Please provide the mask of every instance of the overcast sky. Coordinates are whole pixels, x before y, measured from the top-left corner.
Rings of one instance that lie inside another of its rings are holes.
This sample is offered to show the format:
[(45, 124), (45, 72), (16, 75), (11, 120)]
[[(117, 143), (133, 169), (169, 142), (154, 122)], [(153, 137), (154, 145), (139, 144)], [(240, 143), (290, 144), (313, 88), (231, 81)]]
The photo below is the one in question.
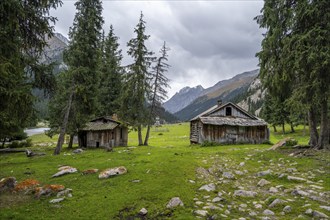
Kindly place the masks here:
[[(123, 65), (127, 65), (131, 61), (127, 56), (127, 42), (135, 36), (134, 29), (138, 22), (141, 10), (143, 12), (146, 23), (146, 34), (151, 35), (147, 44), (149, 49), (157, 53), (165, 40), (170, 49), (168, 62), (171, 66), (167, 75), (170, 80), (169, 98), (182, 88), (186, 86), (194, 87), (201, 84), (206, 89), (221, 80), (227, 79), (237, 74), (258, 68), (258, 60), (254, 54), (260, 50), (260, 45), (262, 38), (262, 31), (253, 19), (260, 11), (263, 5), (263, 0), (250, 0), (186, 1), (179, 0), (175, 1), (123, 1), (103, 0), (104, 31), (108, 32), (110, 24), (114, 26), (115, 34), (120, 38), (119, 42), (124, 56)], [(67, 37), (75, 15), (75, 1), (62, 0), (64, 4), (51, 14), (59, 18), (55, 26), (55, 30)]]

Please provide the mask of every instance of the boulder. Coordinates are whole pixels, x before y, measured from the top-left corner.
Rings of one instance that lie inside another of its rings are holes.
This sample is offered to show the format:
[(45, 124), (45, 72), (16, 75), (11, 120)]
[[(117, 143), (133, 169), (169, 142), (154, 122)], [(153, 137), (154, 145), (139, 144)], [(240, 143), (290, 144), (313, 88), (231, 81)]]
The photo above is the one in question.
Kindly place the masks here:
[(178, 206), (184, 206), (184, 205), (180, 198), (178, 197), (173, 197), (168, 203), (166, 207), (172, 209), (170, 208), (174, 208)]
[(235, 190), (234, 195), (234, 196), (245, 197), (255, 197), (257, 194), (257, 192), (251, 191), (239, 190)]
[(64, 190), (66, 188), (62, 185), (53, 184), (49, 185), (46, 185), (42, 187), (36, 187), (35, 190), (35, 196), (38, 198), (40, 198), (42, 195), (47, 196), (57, 193)]
[(80, 154), (80, 153), (84, 152), (84, 150), (79, 148), (72, 151), (72, 153), (76, 154)]
[(70, 197), (73, 195), (69, 196), (72, 192), (72, 189), (68, 188), (64, 190), (57, 193), (57, 197), (62, 197), (66, 196)]
[(278, 189), (275, 187), (270, 187), (269, 192), (272, 193), (278, 193)]
[(143, 208), (139, 211), (139, 215), (145, 216), (145, 214), (146, 216), (148, 212), (147, 209)]
[(320, 206), (320, 208), (324, 209), (330, 212), (330, 206)]
[(270, 182), (264, 179), (261, 179), (257, 184), (257, 186), (263, 187), (264, 186), (270, 184)]
[(66, 174), (75, 173), (79, 171), (75, 168), (70, 166), (63, 166), (57, 169), (60, 171), (56, 173), (51, 177), (55, 178), (53, 177), (58, 177)]
[(267, 207), (272, 208), (273, 208), (284, 203), (284, 201), (280, 199), (276, 199)]
[(88, 169), (83, 171), (82, 172), (83, 176), (84, 175), (97, 173), (98, 171), (98, 169)]
[(291, 206), (285, 206), (283, 209), (284, 214), (285, 213), (288, 213), (292, 211), (292, 210)]
[(264, 171), (259, 172), (256, 174), (258, 177), (265, 176), (271, 174), (271, 170), (266, 170)]
[(314, 210), (312, 213), (313, 217), (318, 219), (322, 218), (327, 219), (330, 218), (325, 214), (321, 212)]
[(268, 209), (267, 209), (265, 210), (264, 210), (262, 214), (265, 215), (269, 215), (267, 216), (271, 215), (275, 215), (276, 214), (272, 211)]
[(33, 190), (38, 186), (40, 185), (39, 181), (38, 181), (34, 179), (27, 179), (23, 181), (18, 183), (15, 187), (15, 191), (24, 191)]
[(207, 184), (200, 187), (199, 190), (204, 190), (210, 192), (211, 191), (215, 191), (216, 189), (216, 185), (213, 183), (209, 183), (211, 184)]
[(3, 192), (8, 190), (9, 191), (15, 190), (14, 189), (17, 182), (15, 177), (5, 177), (7, 178), (2, 178), (0, 181), (0, 192)]
[(197, 210), (193, 212), (196, 213), (194, 214), (205, 217), (206, 215), (207, 217), (208, 211), (204, 210)]
[(99, 179), (101, 179), (108, 178), (113, 176), (122, 175), (127, 173), (127, 169), (123, 166), (119, 166), (121, 167), (116, 167), (107, 169), (103, 171), (99, 174)]

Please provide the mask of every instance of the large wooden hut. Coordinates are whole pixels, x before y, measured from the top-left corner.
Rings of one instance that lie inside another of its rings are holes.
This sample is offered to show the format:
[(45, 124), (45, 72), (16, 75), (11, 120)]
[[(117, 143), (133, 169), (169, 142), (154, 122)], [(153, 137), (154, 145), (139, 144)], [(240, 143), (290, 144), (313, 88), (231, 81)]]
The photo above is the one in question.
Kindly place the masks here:
[(86, 126), (80, 130), (79, 129), (78, 136), (79, 146), (84, 147), (93, 147), (97, 148), (101, 147), (105, 148), (117, 146), (127, 146), (128, 134), (128, 128), (120, 122), (115, 120), (110, 117), (101, 117), (93, 120), (86, 124)]
[(225, 104), (219, 103), (201, 114), (197, 116), (190, 121), (190, 142), (201, 144), (206, 141), (224, 144), (249, 143), (256, 144), (265, 142), (269, 140), (269, 131), (266, 122), (252, 115), (238, 106), (230, 102)]

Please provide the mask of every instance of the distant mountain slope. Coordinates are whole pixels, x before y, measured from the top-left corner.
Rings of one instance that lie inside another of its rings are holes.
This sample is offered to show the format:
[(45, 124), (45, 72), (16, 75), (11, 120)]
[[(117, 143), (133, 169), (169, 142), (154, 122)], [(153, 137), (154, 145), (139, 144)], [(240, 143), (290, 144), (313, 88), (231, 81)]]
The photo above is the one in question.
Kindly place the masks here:
[(236, 103), (244, 99), (250, 85), (254, 80), (257, 76), (259, 71), (258, 70), (254, 70), (239, 74), (232, 78), (227, 80), (220, 81), (216, 84), (210, 88), (204, 89), (200, 96), (194, 100), (188, 105), (179, 111), (174, 114), (177, 118), (184, 121), (189, 120), (199, 114), (211, 107), (215, 105), (220, 98), (223, 102), (232, 101)]
[(163, 104), (163, 106), (168, 112), (173, 113), (177, 112), (184, 108), (188, 105), (190, 104), (198, 97), (203, 93), (204, 89), (201, 85), (192, 88), (188, 87), (185, 87), (178, 92), (169, 100)]

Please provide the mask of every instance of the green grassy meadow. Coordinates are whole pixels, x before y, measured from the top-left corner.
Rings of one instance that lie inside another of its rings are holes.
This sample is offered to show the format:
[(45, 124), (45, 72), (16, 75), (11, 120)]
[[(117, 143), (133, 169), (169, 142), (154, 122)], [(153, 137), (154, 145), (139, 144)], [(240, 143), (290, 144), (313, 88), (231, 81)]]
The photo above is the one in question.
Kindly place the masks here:
[[(24, 195), (20, 193), (0, 193), (0, 219), (133, 219), (140, 218), (137, 214), (142, 207), (146, 208), (149, 212), (143, 219), (197, 219), (193, 211), (197, 209), (194, 198), (200, 199), (208, 195), (215, 197), (218, 191), (234, 191), (239, 184), (243, 185), (249, 183), (246, 187), (255, 187), (258, 180), (254, 177), (254, 173), (264, 170), (271, 166), (277, 166), (278, 161), (290, 161), (282, 163), (294, 164), (300, 173), (313, 172), (317, 169), (322, 169), (320, 173), (316, 172), (312, 182), (322, 182), (323, 191), (330, 191), (329, 163), (329, 152), (314, 152), (307, 157), (292, 157), (288, 155), (293, 151), (289, 148), (281, 151), (268, 151), (271, 145), (232, 145), (205, 147), (194, 145), (190, 146), (189, 139), (189, 123), (167, 125), (160, 128), (152, 128), (149, 146), (137, 147), (137, 135), (134, 131), (129, 134), (129, 146), (115, 148), (113, 152), (106, 152), (102, 149), (89, 149), (80, 154), (74, 154), (64, 146), (60, 156), (52, 156), (55, 140), (42, 135), (31, 136), (35, 146), (31, 149), (37, 152), (45, 152), (46, 156), (28, 158), (22, 153), (0, 155), (0, 178), (14, 176), (18, 182), (28, 179), (36, 179), (42, 184), (61, 184), (73, 190), (71, 198), (66, 198), (63, 202), (56, 204), (50, 204), (49, 201), (57, 196), (35, 198), (31, 195)], [(201, 167), (206, 169), (213, 166), (231, 167), (237, 169), (239, 163), (245, 161), (244, 169), (248, 171), (241, 178), (237, 178), (234, 184), (218, 184), (216, 192), (207, 193), (198, 190), (200, 186), (210, 182), (196, 177), (196, 168)], [(75, 167), (80, 171), (95, 168), (100, 170), (118, 166), (124, 166), (129, 170), (127, 174), (107, 179), (98, 180), (98, 174), (83, 175), (79, 172), (55, 178), (51, 177), (60, 165), (67, 165)], [(301, 207), (307, 202), (305, 198), (296, 198), (294, 202), (290, 203), (293, 211), (285, 216), (276, 215), (278, 219), (293, 219), (304, 212), (306, 208)], [(274, 143), (283, 138), (288, 136), (296, 138), (300, 144), (307, 144), (308, 136), (302, 136), (302, 128), (298, 127), (296, 133), (283, 135), (272, 133), (270, 141)], [(274, 174), (264, 177), (275, 185), (283, 185), (284, 189), (289, 189), (298, 183), (279, 178)], [(252, 200), (241, 198), (235, 198), (227, 194), (223, 206), (247, 203), (248, 207), (252, 207)], [(180, 197), (185, 206), (167, 210), (166, 205), (172, 197)], [(228, 219), (246, 217), (246, 213), (233, 208)], [(268, 201), (269, 195), (260, 193), (253, 201)], [(320, 204), (316, 201), (310, 200), (310, 207), (317, 209)], [(210, 210), (208, 215), (221, 214), (226, 208), (222, 211), (216, 210)], [(40, 143), (50, 142), (51, 146), (41, 146)], [(326, 214), (330, 214), (329, 212), (322, 210)]]

